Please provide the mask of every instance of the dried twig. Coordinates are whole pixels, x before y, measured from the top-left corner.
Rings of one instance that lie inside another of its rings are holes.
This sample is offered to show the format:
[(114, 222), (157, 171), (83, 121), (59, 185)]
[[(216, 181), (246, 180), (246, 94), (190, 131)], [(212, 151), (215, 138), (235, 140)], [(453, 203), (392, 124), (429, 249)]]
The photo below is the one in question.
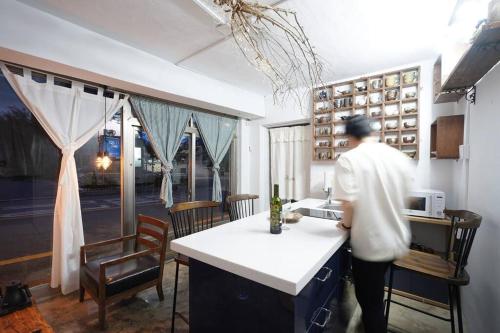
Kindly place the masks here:
[(309, 105), (304, 101), (309, 94), (300, 92), (300, 88), (312, 88), (323, 83), (321, 77), (323, 66), (298, 20), (295, 11), (255, 3), (251, 3), (244, 0), (213, 0), (215, 4), (223, 8), (230, 16), (230, 25), (233, 37), (238, 47), (250, 64), (260, 71), (271, 81), (275, 103), (283, 104), (287, 98), (294, 98), (299, 104), (303, 111)]

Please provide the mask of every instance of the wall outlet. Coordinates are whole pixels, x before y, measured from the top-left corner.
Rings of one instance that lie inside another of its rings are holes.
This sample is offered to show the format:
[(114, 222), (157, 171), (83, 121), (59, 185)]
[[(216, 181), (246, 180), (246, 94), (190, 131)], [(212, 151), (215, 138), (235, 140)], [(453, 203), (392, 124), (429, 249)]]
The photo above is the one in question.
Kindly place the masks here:
[(460, 145), (459, 148), (459, 159), (464, 160), (469, 160), (470, 156), (470, 146), (468, 145)]

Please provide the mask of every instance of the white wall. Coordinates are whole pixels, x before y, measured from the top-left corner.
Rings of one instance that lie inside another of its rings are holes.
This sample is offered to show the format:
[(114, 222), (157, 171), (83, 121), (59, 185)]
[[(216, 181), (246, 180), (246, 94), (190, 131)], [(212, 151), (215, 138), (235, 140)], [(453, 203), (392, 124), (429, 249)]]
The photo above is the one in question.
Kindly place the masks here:
[[(262, 117), (265, 113), (264, 100), (262, 96), (181, 68), (157, 57), (129, 46), (16, 1), (0, 1), (0, 49), (0, 59), (19, 62), (25, 58), (5, 59), (10, 50), (37, 57), (59, 64), (70, 66), (158, 91), (162, 97), (174, 101), (225, 113), (251, 118)], [(64, 75), (65, 66), (55, 67), (54, 71)], [(38, 64), (43, 67), (46, 63), (42, 62)]]
[[(477, 86), (477, 99), (475, 105), (470, 105), (470, 112), (466, 132), (469, 132), (468, 140), (470, 144), (469, 178), (467, 183), (467, 173), (466, 166), (462, 166), (456, 170), (456, 186), (467, 194), (459, 200), (466, 203), (468, 209), (483, 216), (483, 220), (480, 228), (477, 233), (470, 255), (467, 269), (471, 278), (471, 282), (469, 286), (463, 288), (463, 297), (464, 311), (469, 332), (500, 332), (500, 317), (495, 314), (500, 307), (500, 289), (498, 285), (500, 278), (500, 250), (499, 246), (500, 238), (500, 138), (499, 134), (500, 118), (500, 68), (498, 65), (482, 79)], [(467, 109), (469, 104), (462, 100), (459, 107), (464, 113)]]
[[(441, 104), (437, 105), (433, 104), (432, 78), (434, 59), (422, 62), (409, 64), (396, 68), (384, 69), (376, 73), (366, 73), (370, 75), (416, 66), (420, 66), (421, 75), (420, 108), (420, 159), (415, 162), (416, 168), (416, 187), (425, 188), (433, 188), (445, 191), (447, 195), (447, 207), (452, 208), (458, 208), (458, 195), (456, 189), (456, 178), (462, 174), (458, 166), (463, 161), (447, 160), (430, 160), (430, 125), (438, 116), (456, 114), (461, 112), (455, 103)], [(244, 176), (245, 180), (251, 182), (255, 179), (259, 179), (261, 186), (256, 187), (251, 184), (241, 189), (245, 193), (251, 190), (262, 195), (269, 193), (269, 175), (264, 171), (269, 169), (269, 150), (267, 145), (267, 135), (266, 126), (285, 126), (299, 123), (310, 122), (311, 102), (308, 100), (308, 108), (305, 113), (292, 101), (283, 106), (279, 105), (274, 105), (272, 96), (267, 96), (266, 101), (266, 118), (248, 122), (244, 129), (247, 134), (247, 141), (242, 149), (250, 154), (246, 157), (248, 169)], [(330, 161), (312, 161), (310, 172), (310, 196), (324, 198), (323, 186), (324, 172), (332, 172), (334, 163)], [(268, 202), (260, 199), (262, 209), (267, 208)], [(347, 78), (340, 81), (348, 80), (352, 78)], [(252, 151), (248, 152), (250, 146)]]

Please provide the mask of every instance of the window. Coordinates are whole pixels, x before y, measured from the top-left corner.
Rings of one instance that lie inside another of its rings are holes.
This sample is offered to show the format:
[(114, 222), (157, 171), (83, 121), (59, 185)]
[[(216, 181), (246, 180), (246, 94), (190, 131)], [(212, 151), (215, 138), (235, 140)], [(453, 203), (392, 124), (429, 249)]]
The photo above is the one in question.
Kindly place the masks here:
[[(121, 236), (121, 164), (120, 156), (121, 152), (121, 111), (118, 111), (106, 125), (107, 133), (104, 137), (104, 125), (91, 139), (75, 152), (75, 157), (79, 186), (81, 208), (85, 242), (90, 243), (115, 238)], [(107, 151), (112, 162), (108, 169), (97, 168), (96, 161), (98, 153)]]
[(50, 139), (33, 115), (23, 104), (12, 89), (4, 76), (0, 74), (0, 286), (15, 278), (31, 285), (49, 281), (51, 259), (53, 215), (57, 188), (57, 183), (61, 157), (61, 152)]

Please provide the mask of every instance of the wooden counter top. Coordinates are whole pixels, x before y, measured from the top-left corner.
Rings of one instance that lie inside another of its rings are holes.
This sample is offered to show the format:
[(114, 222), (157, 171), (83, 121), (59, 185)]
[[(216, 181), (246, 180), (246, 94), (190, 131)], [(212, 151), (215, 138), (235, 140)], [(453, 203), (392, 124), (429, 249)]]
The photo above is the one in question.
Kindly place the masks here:
[(450, 227), (452, 222), (448, 219), (442, 219), (425, 217), (413, 216), (408, 215), (407, 217), (410, 222), (426, 223), (430, 224), (434, 224), (446, 226)]

